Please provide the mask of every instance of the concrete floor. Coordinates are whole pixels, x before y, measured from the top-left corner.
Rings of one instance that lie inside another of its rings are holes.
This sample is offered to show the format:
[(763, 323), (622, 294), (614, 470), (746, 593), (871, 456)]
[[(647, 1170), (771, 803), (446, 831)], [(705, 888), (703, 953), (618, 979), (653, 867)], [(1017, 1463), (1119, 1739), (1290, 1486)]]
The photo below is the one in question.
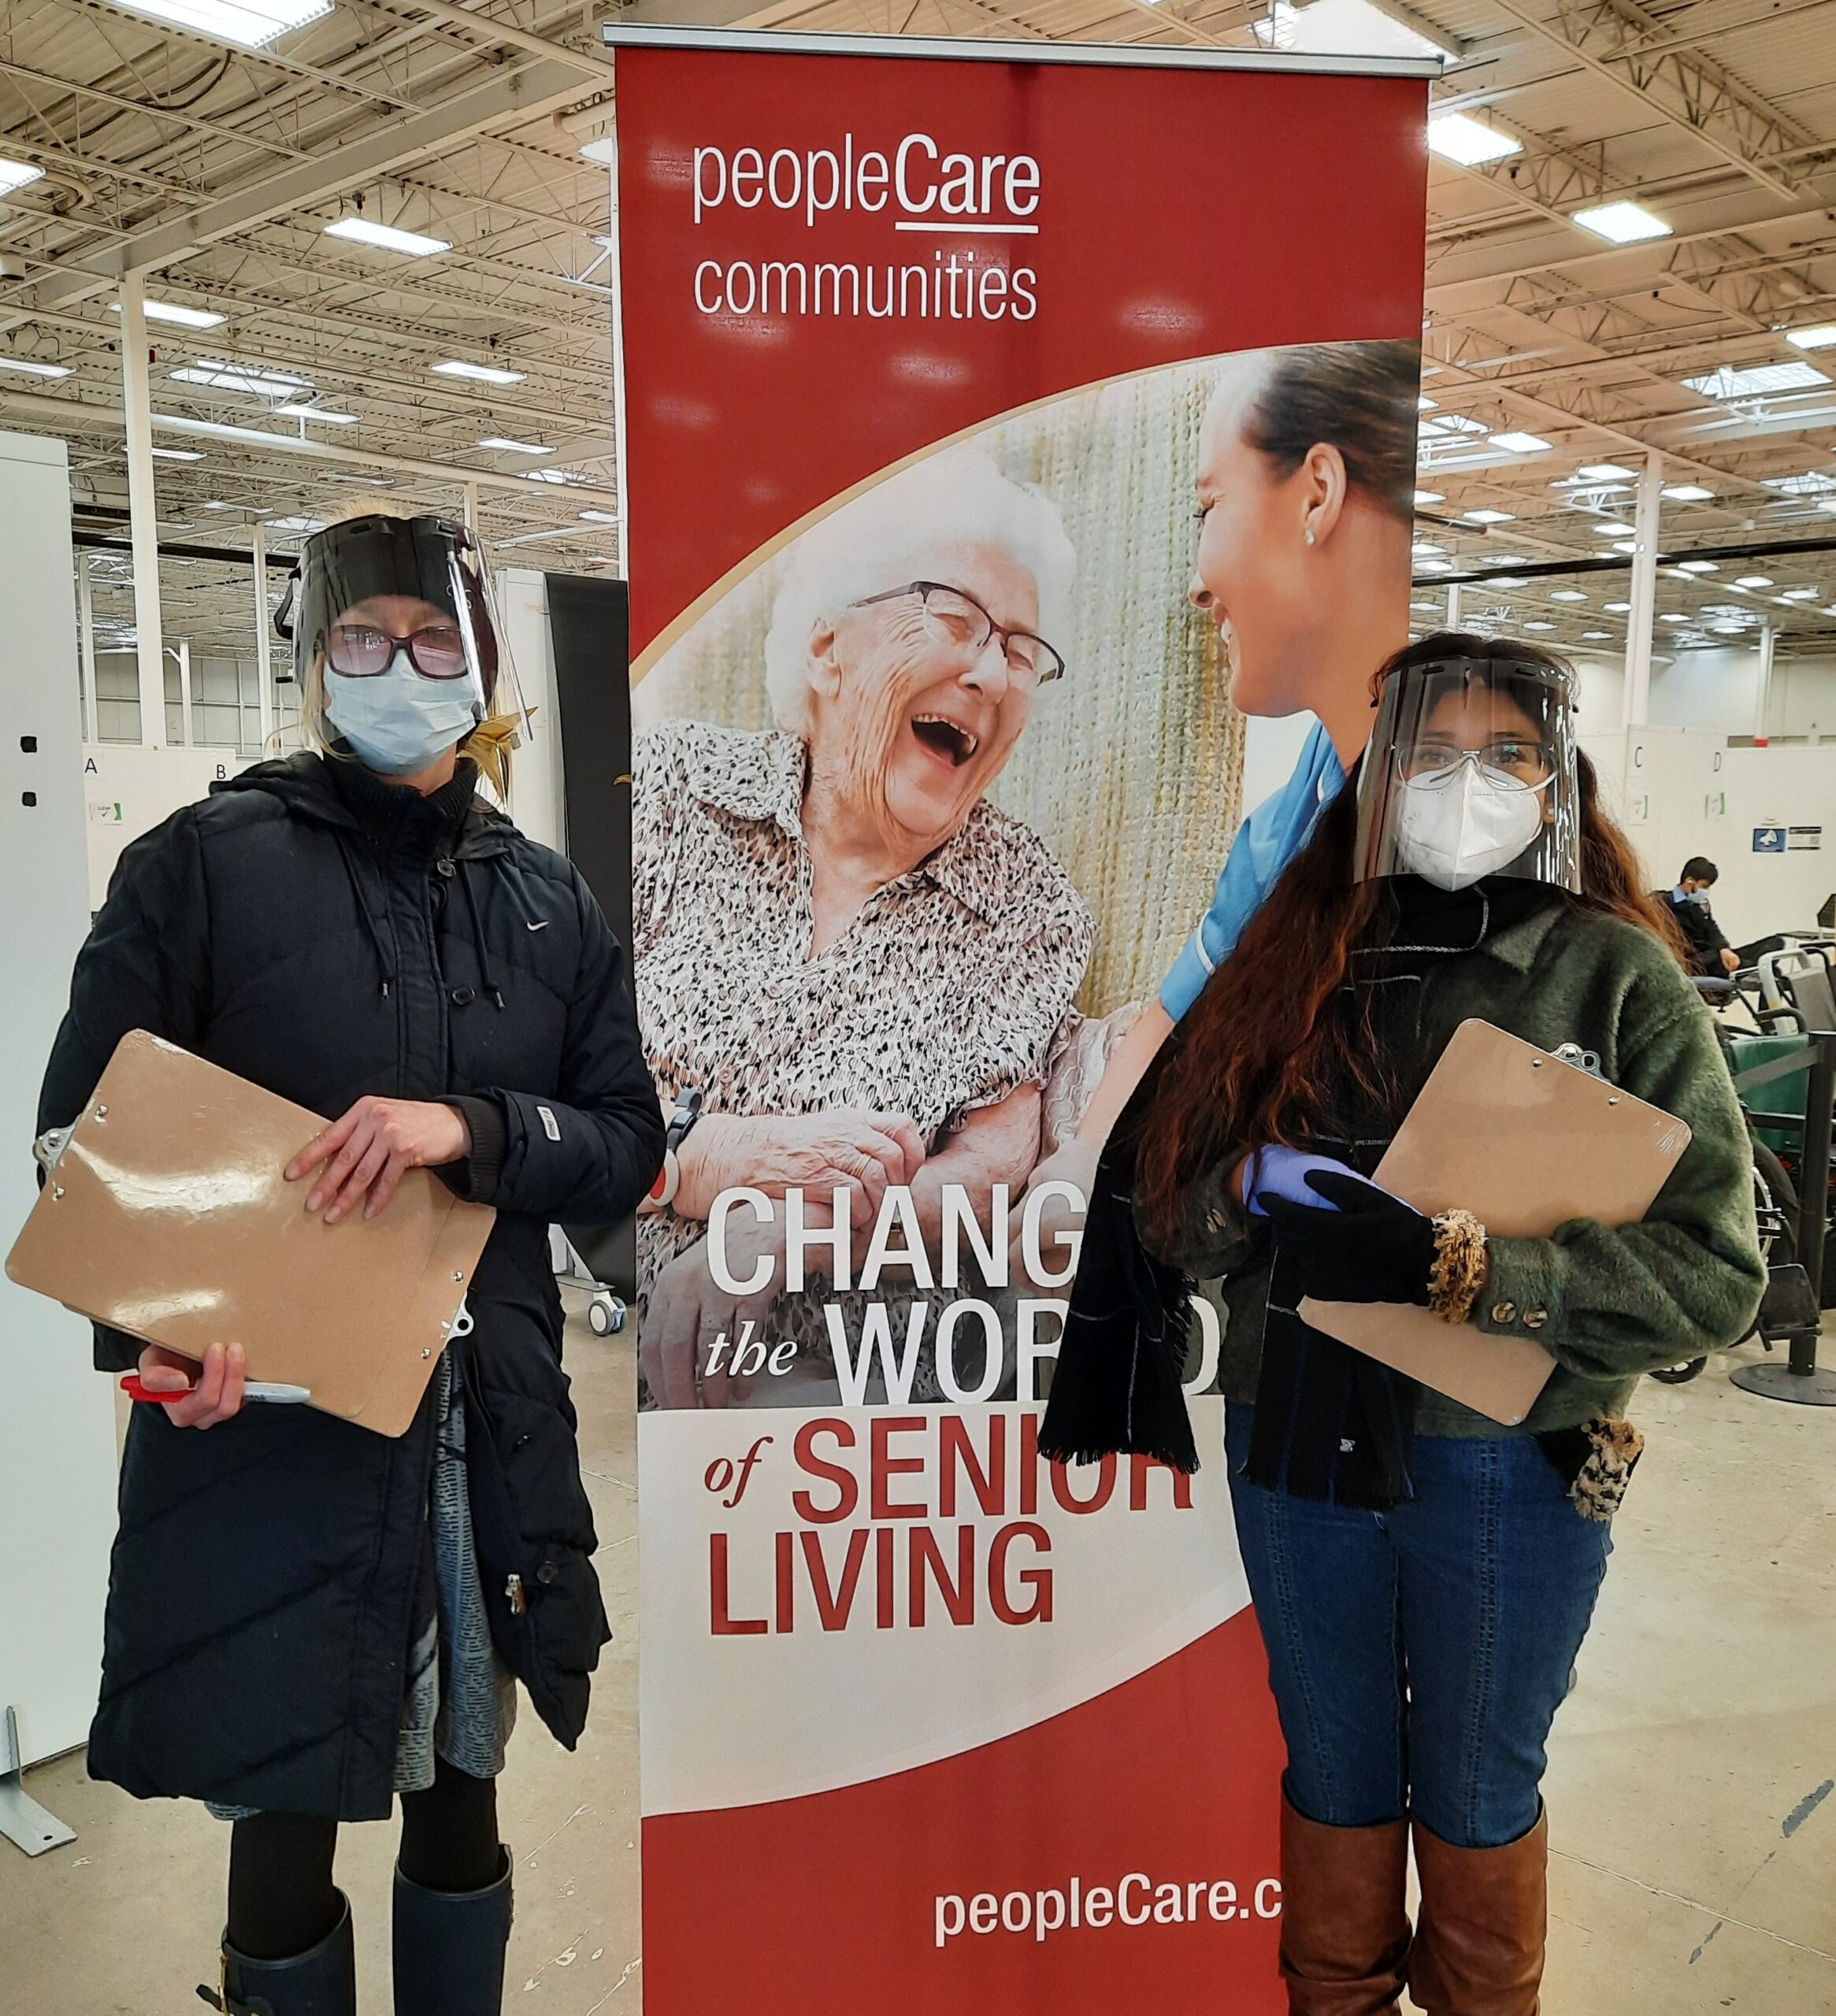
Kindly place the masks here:
[[(1616, 1552), (1578, 1679), (1552, 1742), (1552, 1923), (1545, 2007), (1552, 2016), (1836, 2015), (1836, 1412), (1767, 1403), (1729, 1387), (1725, 1373), (1750, 1347), (1681, 1389), (1645, 1384), (1636, 1406), (1650, 1447), (1616, 1530)], [(635, 1489), (630, 1340), (595, 1340), (576, 1316), (568, 1340), (589, 1480), (602, 1538), (599, 1568), (617, 1638), (603, 1664), (589, 1731), (570, 1758), (525, 1714), (501, 1793), (506, 1834), (518, 1850), (517, 1913), (505, 2006), (521, 2016), (618, 2016), (640, 2007), (635, 1750)], [(76, 1756), (30, 1773), (28, 1788), (79, 1831), (74, 1844), (29, 1862), (0, 1843), (0, 2010), (26, 2016), (181, 2016), (214, 1967), (226, 1831), (194, 1807), (141, 1804), (86, 1778)], [(357, 1910), (362, 1991), (372, 2012), (388, 2007), (387, 1920), (393, 1829), (380, 1825), (347, 1829), (338, 1873)]]

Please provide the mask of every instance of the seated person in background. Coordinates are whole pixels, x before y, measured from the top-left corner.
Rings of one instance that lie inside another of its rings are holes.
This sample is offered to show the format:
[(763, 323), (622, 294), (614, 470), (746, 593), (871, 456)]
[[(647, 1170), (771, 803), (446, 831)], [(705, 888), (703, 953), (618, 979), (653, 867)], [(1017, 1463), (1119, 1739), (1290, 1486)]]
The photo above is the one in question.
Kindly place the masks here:
[(1715, 864), (1698, 855), (1686, 863), (1676, 888), (1670, 891), (1653, 891), (1653, 899), (1668, 905), (1687, 944), (1693, 971), (1708, 978), (1730, 976), (1737, 970), (1741, 961), (1714, 918), (1709, 907), (1708, 890), (1719, 877)]

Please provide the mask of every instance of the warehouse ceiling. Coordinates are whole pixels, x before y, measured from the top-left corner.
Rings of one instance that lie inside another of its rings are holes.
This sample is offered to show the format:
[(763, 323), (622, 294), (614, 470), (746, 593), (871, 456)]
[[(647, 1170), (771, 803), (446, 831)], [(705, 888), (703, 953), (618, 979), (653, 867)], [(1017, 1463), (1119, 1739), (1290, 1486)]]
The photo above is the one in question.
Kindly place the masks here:
[[(1548, 629), (1544, 641), (1610, 654), (1621, 648), (1629, 577), (1619, 571), (1645, 450), (1665, 455), (1662, 550), (1660, 631), (1678, 646), (1737, 644), (1768, 623), (1786, 651), (1836, 643), (1836, 11), (1830, 0), (1382, 0), (1234, 6), (1207, 0), (640, 0), (632, 7), (305, 0), (157, 0), (161, 11), (313, 17), (251, 49), (102, 0), (11, 0), (0, 35), (0, 159), (42, 172), (0, 198), (0, 425), (65, 435), (87, 530), (118, 539), (126, 497), (117, 291), (124, 271), (144, 268), (151, 306), (189, 316), (149, 324), (161, 539), (247, 551), (257, 521), (274, 551), (368, 491), (458, 513), (468, 500), (504, 560), (554, 569), (615, 565), (618, 487), (612, 422), (608, 169), (581, 150), (613, 133), (612, 70), (598, 33), (606, 20), (695, 21), (843, 32), (1230, 46), (1441, 48), (1451, 60), (1434, 91), (1418, 584), (1419, 621), (1445, 608), (1442, 577), (1457, 579), (1468, 617)], [(167, 634), (244, 639), (254, 627), (245, 575), (200, 562), (169, 584)], [(1186, 190), (1196, 239), (1230, 235), (1230, 193)], [(127, 580), (126, 554), (102, 551), (98, 619), (113, 624), (106, 584)], [(440, 249), (380, 246), (327, 230), (411, 232)], [(1619, 244), (1576, 217), (1603, 210), (1593, 226), (1662, 234)]]

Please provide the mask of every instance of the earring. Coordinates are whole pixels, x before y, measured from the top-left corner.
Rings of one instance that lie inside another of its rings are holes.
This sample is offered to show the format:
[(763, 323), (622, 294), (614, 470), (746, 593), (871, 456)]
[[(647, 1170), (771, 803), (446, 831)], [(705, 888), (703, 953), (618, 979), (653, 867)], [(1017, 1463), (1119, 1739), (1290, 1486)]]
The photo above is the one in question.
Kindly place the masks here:
[(1315, 535), (1312, 528), (1309, 526), (1304, 529), (1304, 543), (1310, 547), (1316, 543)]

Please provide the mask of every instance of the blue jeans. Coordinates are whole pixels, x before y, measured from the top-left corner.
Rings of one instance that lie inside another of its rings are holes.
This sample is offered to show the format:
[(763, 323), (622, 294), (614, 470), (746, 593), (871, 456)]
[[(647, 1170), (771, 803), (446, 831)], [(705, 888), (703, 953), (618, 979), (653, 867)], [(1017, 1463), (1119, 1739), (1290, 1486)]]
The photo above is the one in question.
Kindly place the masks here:
[(1549, 1729), (1567, 1690), (1612, 1547), (1607, 1525), (1583, 1518), (1568, 1499), (1565, 1482), (1530, 1438), (1416, 1438), (1414, 1464), (1417, 1497), (1380, 1514), (1293, 1497), (1246, 1483), (1241, 1473), (1249, 1448), (1253, 1408), (1230, 1405), (1226, 1436), (1236, 1525), (1289, 1758), (1284, 1790), (1302, 1816), (1326, 1825), (1367, 1826), (1409, 1814), (1453, 1846), (1486, 1848), (1515, 1840), (1537, 1822)]

